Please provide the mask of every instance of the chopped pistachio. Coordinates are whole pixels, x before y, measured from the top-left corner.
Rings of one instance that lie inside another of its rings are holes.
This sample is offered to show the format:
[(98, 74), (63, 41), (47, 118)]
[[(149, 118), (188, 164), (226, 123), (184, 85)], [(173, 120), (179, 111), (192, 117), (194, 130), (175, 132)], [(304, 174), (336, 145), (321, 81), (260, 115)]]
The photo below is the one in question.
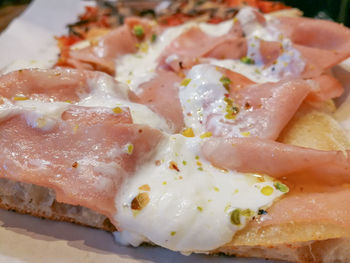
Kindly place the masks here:
[(133, 28), (133, 30), (134, 34), (138, 37), (143, 37), (144, 35), (144, 28), (140, 25), (135, 25)]
[(241, 211), (241, 215), (248, 217), (250, 217), (254, 215), (254, 212), (253, 211), (249, 209), (246, 209)]
[(171, 235), (172, 236), (176, 235), (176, 231), (173, 231), (170, 233)]
[(143, 192), (141, 193), (140, 193), (132, 200), (131, 205), (131, 209), (136, 210), (141, 210), (149, 203), (150, 199), (148, 193), (144, 192)]
[(157, 40), (157, 36), (155, 33), (153, 35), (152, 33), (151, 40), (152, 43), (156, 41)]
[(182, 162), (184, 166), (188, 164), (187, 163), (185, 160)]
[(252, 134), (248, 131), (244, 131), (246, 132), (241, 132), (240, 134), (245, 137), (248, 137)]
[(182, 80), (180, 84), (181, 86), (185, 86), (186, 87), (191, 81), (191, 79), (187, 78), (186, 78)]
[(123, 109), (119, 107), (116, 107), (112, 109), (113, 112), (117, 114), (119, 114), (123, 112)]
[(275, 182), (274, 185), (275, 188), (280, 191), (284, 193), (290, 192), (289, 191), (289, 190), (288, 186), (280, 182)]
[(220, 79), (220, 81), (223, 85), (228, 92), (230, 88), (231, 81), (227, 76), (223, 75)]
[(230, 219), (231, 219), (231, 223), (235, 225), (240, 225), (241, 222), (240, 221), (241, 210), (237, 208), (238, 209), (236, 209), (232, 211)]
[(224, 100), (225, 103), (226, 101), (226, 109), (227, 115), (226, 113), (225, 118), (230, 119), (235, 119), (235, 117), (239, 112), (240, 110), (238, 106), (233, 103), (232, 99), (225, 97)]
[(197, 210), (201, 212), (203, 211), (203, 208), (201, 206), (197, 206)]
[(245, 56), (241, 58), (240, 61), (246, 64), (255, 64), (255, 61), (253, 59), (246, 56)]
[(129, 143), (127, 146), (127, 152), (130, 156), (133, 152), (134, 147), (133, 144)]

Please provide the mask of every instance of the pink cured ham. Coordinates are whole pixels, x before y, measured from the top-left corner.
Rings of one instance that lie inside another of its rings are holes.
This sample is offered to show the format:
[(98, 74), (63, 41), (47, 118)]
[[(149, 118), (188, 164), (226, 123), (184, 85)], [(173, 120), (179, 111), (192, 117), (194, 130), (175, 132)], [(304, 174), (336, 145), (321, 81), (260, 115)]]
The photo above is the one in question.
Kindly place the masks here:
[(81, 205), (92, 209), (112, 218), (115, 212), (114, 198), (123, 180), (143, 162), (156, 146), (162, 137), (160, 132), (146, 126), (131, 124), (131, 118), (123, 118), (109, 109), (109, 114), (104, 109), (79, 107), (74, 106), (62, 114), (62, 118), (53, 129), (46, 131), (29, 127), (22, 115), (16, 115), (7, 120), (0, 123), (0, 143), (2, 150), (0, 154), (1, 162), (1, 177), (18, 181), (35, 184), (54, 189), (58, 201), (74, 205)]
[(252, 138), (217, 138), (207, 141), (203, 146), (202, 150), (207, 159), (214, 165), (221, 168), (236, 170), (240, 172), (268, 174), (269, 175), (278, 178), (300, 174), (305, 174), (305, 176), (312, 177), (318, 181), (322, 181), (329, 184), (350, 183), (350, 152), (334, 151), (324, 151), (283, 144), (278, 142), (250, 137)]
[(154, 111), (164, 117), (167, 121), (170, 127), (173, 127), (174, 132), (179, 132), (184, 127), (184, 123), (182, 109), (179, 99), (178, 92), (178, 86), (182, 79), (178, 75), (173, 72), (169, 71), (158, 70), (156, 73), (157, 75), (151, 80), (140, 85), (141, 93), (137, 95), (135, 94), (130, 95), (131, 100), (138, 103), (145, 104)]
[[(57, 101), (64, 101), (77, 102), (82, 98), (80, 97), (90, 93), (92, 88), (91, 84), (99, 78), (110, 78), (110, 81), (117, 87), (118, 85), (116, 81), (104, 73), (80, 70), (56, 68), (56, 69), (41, 70), (39, 69), (26, 69), (12, 72), (8, 74), (0, 76), (0, 96), (10, 99), (14, 99), (23, 97), (27, 99), (38, 99), (48, 101), (52, 100)], [(115, 91), (121, 98), (125, 98), (126, 96), (121, 89), (116, 88)]]
[(221, 119), (220, 129), (218, 129), (215, 123), (211, 123), (210, 119), (216, 116), (218, 113), (209, 113), (209, 120), (207, 123), (207, 130), (212, 132), (214, 136), (242, 137), (242, 134), (247, 134), (261, 138), (272, 139), (277, 139), (281, 131), (293, 116), (310, 91), (310, 86), (305, 80), (296, 80), (284, 81), (273, 83), (256, 84), (247, 78), (238, 73), (226, 69), (218, 68), (224, 75), (230, 79), (229, 95), (232, 101), (233, 106), (237, 105), (239, 109), (239, 113), (233, 113), (233, 119), (225, 117)]
[[(164, 67), (169, 66), (175, 71), (178, 71), (184, 68), (189, 68), (198, 63), (199, 59), (205, 57), (210, 57), (222, 59), (227, 58), (238, 59), (246, 55), (247, 51), (247, 47), (245, 39), (241, 36), (242, 32), (238, 29), (234, 30), (232, 28), (231, 33), (221, 37), (213, 37), (206, 34), (199, 27), (192, 27), (183, 33), (178, 37), (164, 50), (159, 59), (160, 65)], [(170, 62), (165, 62), (170, 55), (175, 55), (178, 57)]]
[(336, 78), (329, 74), (322, 74), (322, 75), (312, 78), (312, 79), (315, 83), (314, 91), (313, 89), (307, 97), (306, 100), (310, 102), (321, 102), (336, 98), (342, 95), (344, 91), (344, 89), (342, 85), (339, 80), (336, 79)]
[[(137, 45), (139, 42), (151, 36), (153, 28), (150, 21), (144, 19), (133, 17), (125, 19), (125, 24), (111, 31), (100, 39), (94, 47), (94, 45), (80, 50), (72, 50), (70, 53), (70, 59), (66, 62), (74, 67), (77, 67), (81, 69), (93, 69), (105, 72), (111, 75), (115, 75), (115, 61), (119, 56), (130, 53), (134, 53), (138, 50)], [(144, 36), (138, 38), (133, 32), (133, 27), (136, 25), (141, 25), (144, 30)]]
[(293, 42), (295, 47), (301, 52), (303, 58), (307, 64), (303, 76), (308, 78), (320, 75), (323, 71), (336, 65), (350, 56), (350, 30), (344, 26), (329, 21), (298, 17), (279, 17), (278, 25), (284, 34)]
[(274, 63), (281, 54), (282, 54), (283, 50), (281, 43), (273, 41), (269, 41), (261, 40), (259, 41), (260, 45), (260, 52), (263, 62), (265, 66), (269, 66)]
[(321, 224), (319, 223), (338, 225), (346, 228), (350, 228), (350, 210), (345, 208), (349, 207), (350, 194), (350, 190), (345, 188), (338, 187), (318, 192), (294, 193), (290, 193), (279, 201), (274, 203), (272, 207), (269, 208), (266, 216), (262, 216), (259, 220), (253, 223), (253, 225), (258, 224), (262, 226), (296, 223), (310, 223)]
[(305, 81), (299, 80), (295, 80), (291, 81), (283, 81), (276, 83), (266, 83), (258, 85), (254, 85), (241, 89), (232, 95), (231, 91), (231, 97), (241, 105), (248, 109), (237, 115), (237, 122), (245, 123), (241, 130), (243, 131), (249, 131), (251, 136), (256, 136), (260, 138), (277, 139), (277, 138), (282, 130), (290, 120), (310, 91), (310, 86)]

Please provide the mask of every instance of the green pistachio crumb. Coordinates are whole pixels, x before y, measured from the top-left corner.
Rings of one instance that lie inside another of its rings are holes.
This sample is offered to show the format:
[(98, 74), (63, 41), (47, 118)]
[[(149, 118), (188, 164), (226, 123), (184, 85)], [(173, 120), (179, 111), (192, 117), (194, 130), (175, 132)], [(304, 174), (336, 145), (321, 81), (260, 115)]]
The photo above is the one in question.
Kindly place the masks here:
[(243, 63), (248, 64), (255, 64), (255, 61), (253, 59), (246, 56), (243, 57), (239, 60)]
[(240, 223), (240, 218), (241, 210), (237, 208), (238, 209), (236, 209), (232, 211), (230, 219), (231, 219), (231, 223), (235, 225), (240, 225), (241, 221)]
[(136, 25), (133, 27), (133, 31), (134, 33), (137, 37), (141, 37), (144, 36), (144, 28), (140, 25)]
[(284, 184), (279, 182), (275, 182), (274, 185), (275, 188), (280, 191), (284, 193), (290, 192), (289, 191), (289, 190), (288, 186)]

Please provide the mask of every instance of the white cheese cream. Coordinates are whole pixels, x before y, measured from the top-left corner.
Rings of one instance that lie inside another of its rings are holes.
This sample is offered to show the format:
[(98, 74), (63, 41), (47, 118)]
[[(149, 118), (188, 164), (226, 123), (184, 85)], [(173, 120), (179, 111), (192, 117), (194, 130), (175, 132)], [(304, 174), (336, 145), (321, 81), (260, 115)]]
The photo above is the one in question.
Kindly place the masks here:
[[(114, 235), (121, 244), (131, 244), (136, 246), (145, 241), (149, 241), (172, 250), (184, 252), (202, 252), (212, 250), (231, 241), (235, 232), (244, 227), (246, 222), (258, 213), (259, 209), (270, 205), (277, 198), (284, 194), (276, 189), (270, 177), (253, 174), (244, 174), (233, 171), (218, 170), (202, 157), (200, 150), (200, 146), (203, 140), (198, 137), (189, 138), (178, 134), (168, 136), (159, 145), (153, 158), (137, 170), (135, 174), (126, 180), (116, 198), (116, 204), (117, 212), (114, 218), (119, 225), (122, 231)], [(131, 209), (132, 200), (141, 193), (148, 196), (150, 202), (140, 210)]]
[[(245, 137), (245, 134), (240, 132), (240, 126), (235, 123), (236, 119), (229, 119), (225, 117), (227, 114), (227, 103), (225, 95), (227, 91), (220, 80), (223, 76), (223, 74), (217, 70), (215, 66), (207, 64), (202, 64), (194, 66), (187, 74), (185, 78), (189, 81), (185, 85), (181, 85), (179, 89), (179, 98), (183, 108), (185, 125), (193, 130), (194, 134), (198, 136), (205, 134), (209, 130), (215, 136)], [(241, 111), (245, 110), (243, 107)]]

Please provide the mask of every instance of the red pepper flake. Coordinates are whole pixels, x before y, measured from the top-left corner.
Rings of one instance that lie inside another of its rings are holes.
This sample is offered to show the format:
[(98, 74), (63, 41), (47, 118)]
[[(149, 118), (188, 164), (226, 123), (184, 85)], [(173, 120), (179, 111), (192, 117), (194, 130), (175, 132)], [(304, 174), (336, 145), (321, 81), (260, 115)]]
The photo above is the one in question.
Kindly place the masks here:
[(178, 167), (176, 162), (172, 161), (171, 161), (169, 165), (169, 168), (178, 171), (176, 172), (180, 172), (180, 169)]
[(78, 162), (74, 162), (72, 165), (73, 168), (77, 168), (78, 166)]
[(245, 106), (246, 111), (247, 110), (251, 108), (251, 105), (247, 102), (246, 102), (244, 108)]

